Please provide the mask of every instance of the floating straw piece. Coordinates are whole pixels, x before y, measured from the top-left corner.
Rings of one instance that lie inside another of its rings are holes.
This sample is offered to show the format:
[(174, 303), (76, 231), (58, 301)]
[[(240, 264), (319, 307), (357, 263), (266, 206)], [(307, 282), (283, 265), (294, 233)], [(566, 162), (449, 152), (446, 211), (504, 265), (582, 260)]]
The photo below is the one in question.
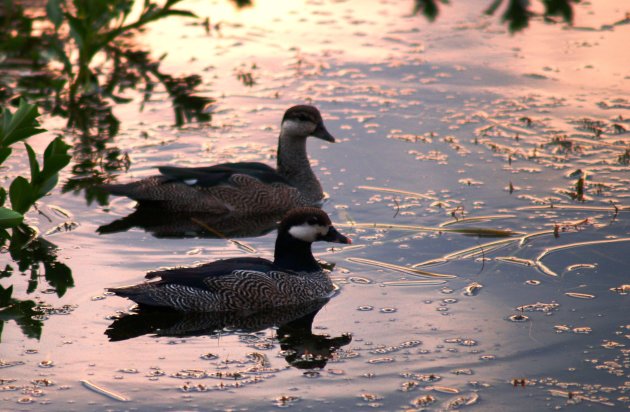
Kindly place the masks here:
[(529, 239), (540, 236), (549, 235), (553, 235), (554, 231), (552, 230), (550, 231), (544, 231), (528, 234), (522, 237), (521, 238), (519, 242), (519, 247), (522, 247)]
[(390, 281), (382, 282), (383, 285), (388, 286), (422, 286), (441, 285), (447, 282), (443, 280), (406, 280), (404, 281)]
[(367, 186), (360, 186), (356, 187), (359, 189), (391, 193), (402, 194), (410, 197), (414, 197), (426, 199), (431, 200), (438, 200), (438, 198), (431, 196), (418, 193), (414, 192), (407, 191), (395, 189), (381, 187)]
[(432, 232), (457, 233), (467, 235), (474, 235), (490, 237), (501, 237), (520, 236), (522, 233), (509, 230), (492, 229), (482, 228), (453, 228), (429, 227), (413, 225), (378, 223), (345, 223), (337, 225), (341, 227), (367, 228), (382, 229), (403, 230), (421, 232)]
[(518, 241), (518, 239), (504, 239), (486, 243), (458, 251), (444, 256), (443, 258), (448, 260), (458, 258), (468, 258), (487, 253), (495, 250), (501, 247), (514, 242)]
[(88, 380), (80, 380), (81, 384), (88, 389), (92, 391), (105, 396), (111, 399), (123, 402), (127, 402), (131, 400), (124, 396), (110, 390), (97, 385), (93, 383)]
[(502, 219), (513, 218), (517, 215), (489, 215), (487, 216), (479, 216), (466, 218), (462, 218), (457, 220), (448, 221), (440, 224), (439, 227), (443, 227), (453, 225), (453, 224), (464, 223), (478, 222)]
[(630, 241), (630, 238), (622, 238), (618, 239), (607, 239), (603, 240), (591, 241), (579, 242), (545, 249), (535, 260), (537, 267), (546, 274), (553, 276), (558, 276), (557, 274), (542, 263), (542, 259), (549, 255), (558, 251), (573, 248), (592, 245), (614, 243), (626, 242)]
[(402, 272), (415, 276), (420, 276), (436, 278), (456, 278), (456, 276), (447, 274), (440, 274), (402, 266), (384, 262), (369, 259), (359, 258), (350, 257), (345, 260), (355, 263), (363, 264), (372, 266), (379, 267)]
[(533, 260), (520, 258), (511, 256), (500, 256), (493, 258), (497, 261), (505, 262), (507, 263), (511, 263), (524, 266), (536, 266), (536, 264)]
[(572, 205), (554, 204), (549, 205), (535, 206), (526, 206), (515, 208), (519, 211), (528, 210), (572, 210), (595, 211), (615, 212), (618, 211), (630, 211), (630, 206), (626, 205), (616, 205), (607, 207), (599, 206), (586, 206)]

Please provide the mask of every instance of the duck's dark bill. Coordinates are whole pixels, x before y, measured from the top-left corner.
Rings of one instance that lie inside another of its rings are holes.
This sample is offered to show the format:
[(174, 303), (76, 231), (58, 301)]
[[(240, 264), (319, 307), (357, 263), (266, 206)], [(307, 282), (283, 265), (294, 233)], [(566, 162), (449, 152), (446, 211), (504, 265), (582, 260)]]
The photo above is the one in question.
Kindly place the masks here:
[(321, 240), (337, 243), (350, 244), (352, 243), (350, 238), (347, 237), (338, 232), (332, 225), (325, 236), (321, 237)]
[(320, 123), (312, 134), (312, 136), (319, 138), (323, 140), (331, 142), (335, 142), (335, 138), (326, 130), (325, 126), (321, 123)]

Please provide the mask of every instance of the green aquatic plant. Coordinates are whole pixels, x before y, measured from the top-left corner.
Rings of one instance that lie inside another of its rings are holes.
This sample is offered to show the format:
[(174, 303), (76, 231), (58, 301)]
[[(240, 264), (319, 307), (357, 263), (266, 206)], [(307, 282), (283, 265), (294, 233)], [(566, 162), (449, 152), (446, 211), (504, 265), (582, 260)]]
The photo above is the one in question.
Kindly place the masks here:
[(203, 83), (199, 75), (172, 76), (160, 68), (164, 55), (156, 59), (135, 44), (133, 36), (155, 21), (171, 16), (196, 17), (193, 13), (176, 7), (182, 0), (167, 0), (160, 3), (148, 0), (47, 0), (46, 7), (24, 7), (15, 0), (4, 0), (8, 7), (0, 8), (0, 56), (0, 69), (14, 63), (22, 70), (9, 70), (6, 77), (0, 76), (0, 103), (16, 104), (20, 96), (34, 102), (47, 113), (65, 118), (73, 137), (72, 154), (75, 160), (71, 177), (64, 185), (64, 192), (84, 192), (88, 204), (94, 201), (104, 205), (108, 197), (96, 188), (114, 172), (127, 169), (130, 164), (129, 156), (114, 145), (114, 139), (120, 130), (120, 122), (114, 112), (114, 106), (133, 101), (125, 92), (142, 90), (140, 111), (153, 96), (154, 92), (164, 90), (172, 102), (176, 127), (192, 121), (206, 122), (211, 121), (211, 112), (207, 109), (215, 99), (198, 95), (196, 89)]
[[(0, 271), (0, 278), (7, 278), (18, 272), (29, 276), (27, 294), (36, 291), (40, 280), (44, 279), (58, 296), (63, 296), (68, 288), (75, 285), (70, 268), (56, 259), (56, 246), (40, 237), (37, 229), (23, 223), (25, 215), (35, 205), (37, 201), (49, 193), (58, 183), (59, 172), (70, 162), (69, 147), (60, 137), (55, 138), (47, 147), (43, 154), (43, 163), (41, 167), (34, 150), (25, 140), (46, 130), (39, 128), (39, 113), (36, 106), (21, 100), (18, 109), (13, 113), (5, 107), (0, 113), (0, 167), (13, 153), (13, 144), (23, 141), (29, 161), (30, 176), (16, 176), (9, 186), (8, 197), (6, 188), (0, 187), (0, 248), (9, 253), (13, 262)], [(13, 285), (6, 288), (0, 286), (0, 337), (5, 321), (12, 320), (17, 323), (25, 335), (31, 338), (37, 338), (41, 335), (42, 323), (38, 317), (42, 315), (34, 301), (16, 299), (12, 297)], [(12, 207), (5, 207), (7, 196)]]
[[(30, 145), (24, 142), (29, 161), (30, 171), (30, 180), (23, 176), (16, 177), (9, 186), (9, 196), (11, 203), (11, 209), (4, 207), (7, 197), (7, 190), (0, 187), (0, 230), (15, 227), (21, 224), (27, 211), (35, 205), (36, 201), (43, 197), (55, 187), (58, 181), (58, 173), (71, 161), (68, 152), (69, 146), (62, 141), (61, 137), (57, 137), (48, 146), (43, 155), (43, 167), (40, 167), (36, 154)], [(0, 166), (12, 153), (11, 145), (45, 131), (39, 128), (37, 118), (39, 114), (36, 106), (29, 104), (22, 100), (17, 111), (13, 114), (5, 107), (0, 115)], [(0, 236), (5, 233), (0, 232)]]
[[(64, 66), (63, 72), (71, 79), (70, 94), (70, 101), (74, 100), (80, 88), (88, 91), (92, 88), (98, 87), (98, 76), (90, 66), (95, 56), (102, 51), (109, 45), (133, 31), (140, 29), (150, 23), (171, 16), (179, 16), (196, 17), (192, 12), (172, 8), (182, 0), (169, 0), (161, 7), (148, 0), (144, 1), (139, 17), (134, 22), (127, 22), (135, 1), (127, 0), (104, 0), (100, 1), (80, 0), (48, 0), (46, 8), (48, 17), (54, 25), (55, 35), (51, 44), (55, 53)], [(73, 50), (78, 50), (77, 64), (71, 64)], [(68, 25), (67, 38), (64, 30), (60, 30), (64, 25)]]

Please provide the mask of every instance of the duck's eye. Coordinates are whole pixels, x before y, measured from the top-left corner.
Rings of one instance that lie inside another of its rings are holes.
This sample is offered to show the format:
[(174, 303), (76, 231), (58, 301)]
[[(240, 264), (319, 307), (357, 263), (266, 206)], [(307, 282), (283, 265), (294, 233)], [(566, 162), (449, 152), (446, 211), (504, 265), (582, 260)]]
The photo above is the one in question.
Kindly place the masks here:
[(318, 223), (318, 219), (315, 217), (310, 217), (307, 221), (308, 224), (311, 225), (316, 225)]
[(309, 121), (309, 118), (305, 115), (303, 114), (299, 114), (298, 113), (297, 118), (299, 121), (303, 121), (304, 122)]

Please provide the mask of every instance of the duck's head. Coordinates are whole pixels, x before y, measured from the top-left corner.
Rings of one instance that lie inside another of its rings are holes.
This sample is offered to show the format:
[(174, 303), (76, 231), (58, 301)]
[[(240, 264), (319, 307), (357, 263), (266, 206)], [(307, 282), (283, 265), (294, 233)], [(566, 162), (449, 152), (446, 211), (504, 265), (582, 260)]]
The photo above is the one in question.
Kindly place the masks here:
[(309, 136), (313, 136), (329, 142), (335, 142), (335, 138), (327, 131), (324, 125), (323, 120), (319, 111), (316, 107), (308, 105), (298, 105), (290, 108), (285, 112), (281, 125), (281, 134), (288, 136), (305, 138)]
[(314, 208), (298, 208), (292, 210), (284, 217), (279, 226), (278, 231), (280, 235), (287, 235), (295, 239), (308, 243), (312, 243), (316, 241), (324, 241), (336, 243), (350, 244), (351, 240), (337, 231), (326, 213), (320, 209)]

